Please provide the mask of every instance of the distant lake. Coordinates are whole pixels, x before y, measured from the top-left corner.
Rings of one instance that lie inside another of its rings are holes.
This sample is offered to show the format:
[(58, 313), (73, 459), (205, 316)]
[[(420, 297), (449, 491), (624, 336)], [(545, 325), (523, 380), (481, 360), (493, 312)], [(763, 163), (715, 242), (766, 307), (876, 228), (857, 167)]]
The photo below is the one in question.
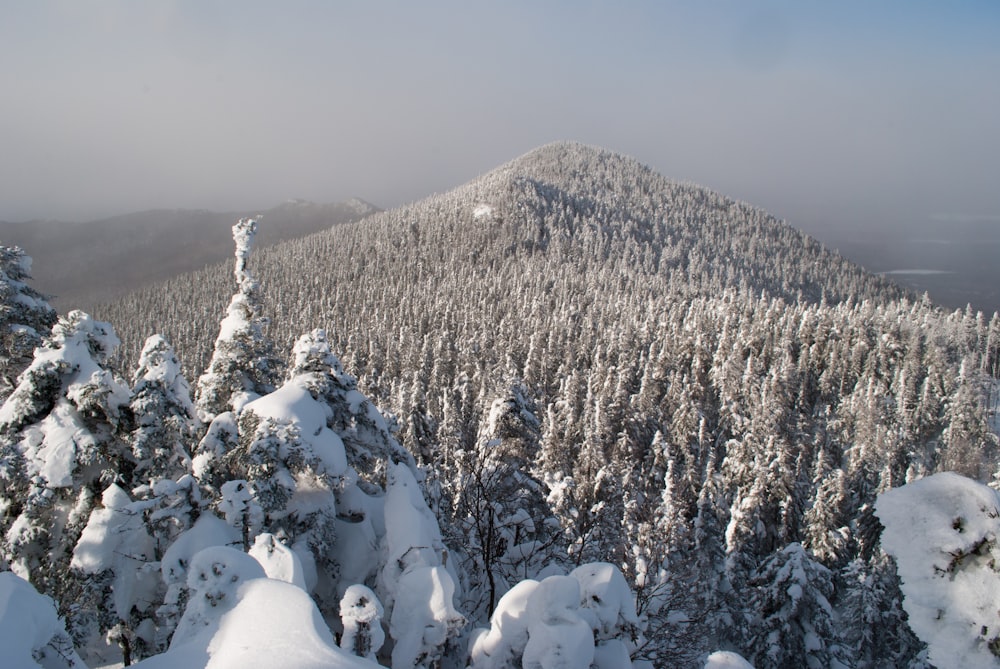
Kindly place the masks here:
[(871, 242), (855, 236), (832, 243), (823, 240), (828, 247), (839, 249), (841, 254), (871, 271), (882, 274), (893, 281), (920, 294), (928, 293), (935, 302), (951, 309), (964, 309), (967, 304), (989, 316), (1000, 308), (1000, 231), (992, 229), (977, 239), (976, 232), (960, 228), (949, 232), (953, 239), (938, 230), (937, 234)]

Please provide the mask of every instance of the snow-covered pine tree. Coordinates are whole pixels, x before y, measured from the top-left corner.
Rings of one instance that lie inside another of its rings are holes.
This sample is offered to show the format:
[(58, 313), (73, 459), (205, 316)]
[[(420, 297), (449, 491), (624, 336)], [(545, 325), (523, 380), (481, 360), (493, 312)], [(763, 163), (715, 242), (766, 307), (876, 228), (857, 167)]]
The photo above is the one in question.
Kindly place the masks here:
[(813, 560), (798, 543), (791, 543), (768, 558), (753, 576), (750, 583), (753, 587), (752, 600), (748, 609), (750, 615), (745, 655), (759, 668), (790, 669), (804, 666), (827, 667), (845, 663), (848, 654), (842, 644), (829, 600), (833, 594), (832, 576), (829, 570)]
[(175, 480), (191, 473), (191, 444), (195, 441), (200, 425), (191, 397), (189, 384), (182, 374), (181, 365), (172, 347), (161, 335), (154, 335), (147, 339), (140, 356), (138, 367), (133, 376), (133, 386), (130, 407), (135, 425), (130, 437), (133, 456), (136, 462), (135, 477), (140, 484), (166, 479)]
[(273, 341), (265, 333), (270, 320), (263, 316), (258, 285), (247, 268), (249, 258), (257, 228), (257, 219), (243, 217), (232, 227), (236, 258), (234, 272), (237, 289), (230, 302), (226, 317), (221, 321), (213, 355), (206, 371), (197, 382), (197, 408), (201, 419), (207, 423), (224, 412), (241, 407), (249, 401), (273, 390), (278, 377), (280, 363), (275, 354)]
[(31, 258), (20, 248), (0, 245), (0, 401), (5, 400), (15, 386), (19, 375), (31, 361), (34, 350), (50, 332), (57, 319), (57, 314), (42, 294), (30, 287), (25, 281), (30, 278)]
[(44, 345), (36, 350), (32, 363), (20, 377), (16, 388), (0, 409), (0, 459), (3, 463), (2, 507), (5, 511), (0, 556), (18, 573), (32, 582), (39, 591), (58, 600), (70, 631), (78, 641), (98, 631), (102, 590), (107, 586), (69, 568), (75, 546), (105, 487), (116, 482), (130, 489), (135, 464), (120, 431), (129, 398), (128, 386), (106, 366), (119, 342), (111, 326), (76, 310), (59, 320)]
[(444, 485), (452, 504), (448, 526), (454, 544), (461, 547), (463, 573), (471, 580), (466, 607), (472, 620), (485, 622), (501, 596), (515, 583), (526, 578), (535, 578), (543, 567), (565, 561), (566, 557), (561, 545), (558, 521), (548, 509), (542, 484), (531, 475), (530, 467), (539, 450), (540, 425), (524, 384), (516, 381), (511, 383), (492, 401), (479, 429), (475, 448), (462, 452), (455, 477)]

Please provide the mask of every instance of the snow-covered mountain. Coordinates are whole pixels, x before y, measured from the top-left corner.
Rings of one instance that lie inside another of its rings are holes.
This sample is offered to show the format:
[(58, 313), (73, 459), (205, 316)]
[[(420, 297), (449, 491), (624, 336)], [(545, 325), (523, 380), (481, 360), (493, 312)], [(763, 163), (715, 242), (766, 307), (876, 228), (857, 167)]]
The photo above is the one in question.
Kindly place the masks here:
[[(59, 601), (73, 639), (112, 630), (117, 640), (140, 639), (153, 667), (201, 661), (231, 620), (257, 621), (254, 604), (276, 589), (263, 576), (306, 584), (323, 622), (311, 639), (395, 666), (520, 667), (737, 666), (735, 651), (757, 666), (924, 666), (924, 642), (909, 629), (895, 560), (882, 549), (875, 503), (881, 493), (945, 469), (990, 483), (998, 467), (988, 394), (1000, 372), (1000, 318), (942, 310), (853, 265), (760, 209), (661, 176), (627, 157), (572, 143), (540, 148), (448, 193), (247, 255), (256, 222), (238, 223), (236, 265), (221, 265), (146, 288), (96, 310), (60, 319), (33, 360), (11, 355), (7, 367), (27, 370), (0, 411), (5, 481), (3, 556), (44, 592), (104, 598), (136, 559), (144, 575), (129, 592), (155, 592), (156, 613), (112, 597), (104, 618), (72, 617), (72, 605)], [(42, 334), (52, 326), (48, 312), (11, 309), (3, 327), (24, 323)], [(11, 255), (9, 305), (32, 303)], [(112, 322), (126, 352), (112, 359), (114, 336)], [(64, 540), (39, 549), (54, 527)], [(232, 552), (198, 553), (224, 542)]]

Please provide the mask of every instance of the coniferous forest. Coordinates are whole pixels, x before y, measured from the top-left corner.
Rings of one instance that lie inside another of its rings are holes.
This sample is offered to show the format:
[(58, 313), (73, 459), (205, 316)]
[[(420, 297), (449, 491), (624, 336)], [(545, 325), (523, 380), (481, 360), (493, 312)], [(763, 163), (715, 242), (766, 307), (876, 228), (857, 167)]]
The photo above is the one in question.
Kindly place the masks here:
[[(544, 146), (446, 194), (252, 253), (255, 219), (235, 225), (236, 261), (173, 279), (96, 308), (59, 317), (31, 287), (24, 251), (3, 247), (0, 443), (0, 564), (52, 599), (63, 624), (32, 652), (35, 662), (136, 663), (149, 667), (195, 666), (205, 658), (185, 655), (261, 591), (260, 575), (293, 583), (312, 595), (320, 636), (347, 653), (394, 667), (702, 667), (712, 650), (735, 651), (756, 667), (944, 667), (910, 626), (895, 557), (883, 547), (879, 495), (944, 470), (993, 485), (1000, 468), (993, 416), (1000, 373), (1000, 318), (966, 310), (948, 312), (860, 268), (765, 212), (691, 184), (672, 182), (629, 158), (580, 144)], [(1000, 636), (983, 626), (981, 643), (996, 657)], [(996, 538), (975, 546), (978, 556), (994, 549)]]

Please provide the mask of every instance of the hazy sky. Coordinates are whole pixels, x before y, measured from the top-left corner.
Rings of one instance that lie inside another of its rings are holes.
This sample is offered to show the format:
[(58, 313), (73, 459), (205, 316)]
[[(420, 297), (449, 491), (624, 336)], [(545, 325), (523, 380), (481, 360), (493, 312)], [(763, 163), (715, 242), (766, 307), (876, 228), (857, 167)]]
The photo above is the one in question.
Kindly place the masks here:
[(672, 178), (694, 181), (759, 205), (810, 231), (823, 225), (965, 220), (1000, 223), (1000, 2), (496, 2), (258, 1), (0, 0), (0, 219), (56, 218), (82, 220), (148, 208), (264, 209), (290, 197), (332, 202), (355, 195), (387, 207), (449, 189), (546, 141), (570, 139), (629, 153)]

